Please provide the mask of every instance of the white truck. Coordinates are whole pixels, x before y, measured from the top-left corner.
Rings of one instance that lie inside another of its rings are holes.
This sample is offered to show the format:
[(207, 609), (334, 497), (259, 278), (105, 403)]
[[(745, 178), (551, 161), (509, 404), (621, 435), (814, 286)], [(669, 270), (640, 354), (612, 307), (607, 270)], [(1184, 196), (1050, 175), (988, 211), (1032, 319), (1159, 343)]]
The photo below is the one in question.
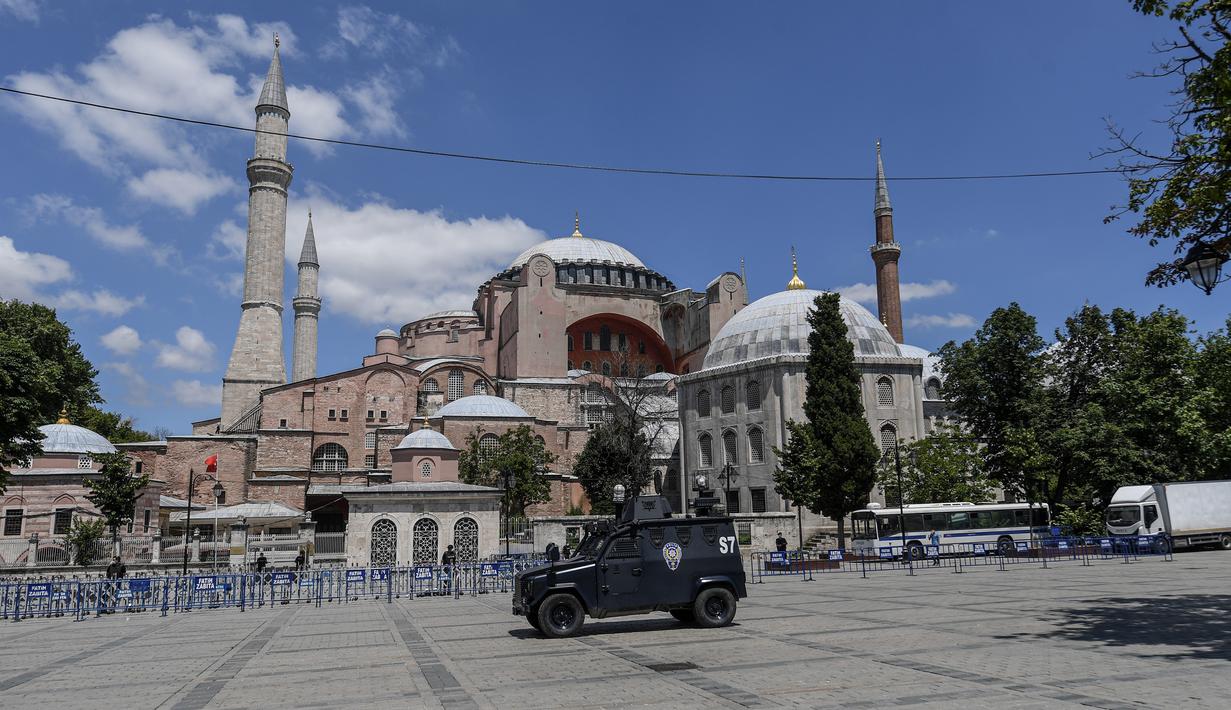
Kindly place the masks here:
[(1166, 533), (1176, 548), (1182, 548), (1203, 545), (1215, 545), (1225, 550), (1231, 550), (1231, 481), (1201, 481), (1120, 487), (1115, 493), (1106, 512), (1106, 527), (1111, 536), (1130, 536)]

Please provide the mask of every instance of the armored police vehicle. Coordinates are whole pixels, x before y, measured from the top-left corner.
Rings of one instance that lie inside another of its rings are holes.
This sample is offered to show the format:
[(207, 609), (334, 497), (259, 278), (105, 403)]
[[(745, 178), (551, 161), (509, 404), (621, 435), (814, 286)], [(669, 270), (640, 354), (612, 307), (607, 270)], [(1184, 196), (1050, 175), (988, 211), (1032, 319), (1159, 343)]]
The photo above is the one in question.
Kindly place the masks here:
[(730, 517), (672, 518), (669, 501), (663, 496), (638, 496), (626, 505), (619, 521), (601, 521), (587, 525), (585, 537), (572, 557), (523, 571), (516, 576), (513, 594), (513, 614), (526, 616), (533, 627), (550, 637), (566, 637), (578, 633), (586, 615), (597, 618), (665, 611), (681, 621), (707, 627), (727, 626), (734, 618), (738, 599), (746, 596), (745, 577), (733, 524)]

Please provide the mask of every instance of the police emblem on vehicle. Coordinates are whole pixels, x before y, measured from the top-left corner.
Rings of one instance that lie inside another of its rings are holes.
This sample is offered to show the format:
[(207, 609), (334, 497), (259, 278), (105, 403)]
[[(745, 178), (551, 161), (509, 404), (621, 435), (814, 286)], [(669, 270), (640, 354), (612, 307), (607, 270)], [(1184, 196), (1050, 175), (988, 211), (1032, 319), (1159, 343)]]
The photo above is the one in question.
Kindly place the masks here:
[(682, 558), (682, 547), (677, 543), (671, 542), (664, 545), (662, 549), (662, 553), (665, 561), (668, 567), (671, 571), (675, 571), (678, 567)]

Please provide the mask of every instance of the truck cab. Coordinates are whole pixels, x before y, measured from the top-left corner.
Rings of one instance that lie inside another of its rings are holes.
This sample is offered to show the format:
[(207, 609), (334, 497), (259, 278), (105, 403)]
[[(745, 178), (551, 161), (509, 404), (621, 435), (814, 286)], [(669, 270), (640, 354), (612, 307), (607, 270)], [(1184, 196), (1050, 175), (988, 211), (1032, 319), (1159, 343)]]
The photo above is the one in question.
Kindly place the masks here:
[(734, 617), (738, 598), (746, 597), (745, 576), (731, 517), (672, 518), (669, 500), (661, 496), (638, 496), (627, 504), (619, 521), (608, 525), (602, 522), (587, 527), (586, 536), (572, 557), (523, 571), (516, 576), (513, 592), (513, 614), (526, 616), (531, 625), (549, 637), (565, 637), (578, 633), (586, 616), (597, 618), (665, 611), (681, 621), (709, 627), (728, 625)]
[(1153, 535), (1165, 532), (1165, 527), (1153, 486), (1141, 485), (1139, 486), (1125, 486), (1117, 489), (1106, 512), (1106, 523), (1108, 532), (1114, 536), (1126, 536)]

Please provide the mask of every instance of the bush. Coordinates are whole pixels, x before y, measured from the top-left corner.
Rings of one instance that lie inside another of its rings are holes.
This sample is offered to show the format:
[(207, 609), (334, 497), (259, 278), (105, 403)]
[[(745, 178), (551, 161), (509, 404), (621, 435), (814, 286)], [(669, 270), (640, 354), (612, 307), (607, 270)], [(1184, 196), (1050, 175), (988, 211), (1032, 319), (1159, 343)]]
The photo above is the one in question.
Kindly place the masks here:
[(98, 541), (102, 539), (105, 533), (106, 521), (101, 519), (75, 519), (65, 540), (70, 544), (73, 553), (74, 563), (80, 566), (85, 567), (93, 563)]
[(1056, 525), (1070, 529), (1073, 535), (1080, 536), (1096, 536), (1101, 535), (1105, 532), (1103, 512), (1095, 507), (1081, 504), (1073, 506), (1061, 504), (1053, 520)]

